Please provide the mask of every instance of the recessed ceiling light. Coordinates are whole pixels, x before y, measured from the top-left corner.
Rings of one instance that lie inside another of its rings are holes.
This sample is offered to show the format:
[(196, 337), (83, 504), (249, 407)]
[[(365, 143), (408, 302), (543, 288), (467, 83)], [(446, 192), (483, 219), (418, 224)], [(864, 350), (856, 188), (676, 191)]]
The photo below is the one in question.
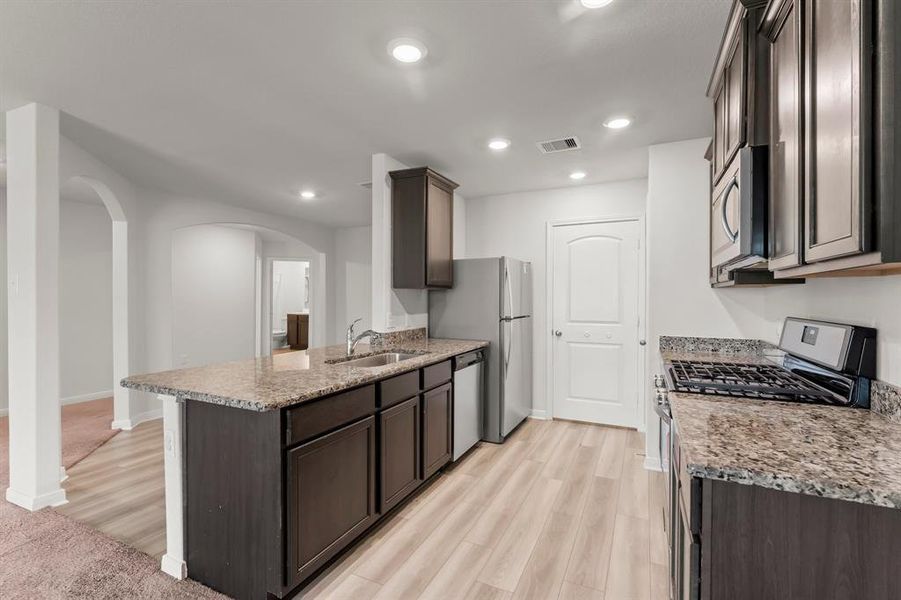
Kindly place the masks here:
[(606, 6), (612, 3), (613, 0), (580, 0), (582, 5), (586, 8), (592, 9)]
[(510, 140), (503, 138), (492, 138), (488, 143), (488, 147), (493, 150), (498, 151), (507, 149), (511, 144)]
[(575, 171), (571, 173), (570, 172), (569, 178), (575, 180), (580, 180), (586, 177), (586, 173), (582, 171)]
[(604, 122), (603, 124), (606, 128), (613, 129), (622, 129), (627, 127), (631, 124), (631, 120), (626, 117), (614, 117)]
[(304, 190), (300, 192), (300, 198), (308, 200), (313, 199), (316, 197), (316, 193), (314, 191), (308, 190)]
[(410, 38), (400, 38), (391, 41), (388, 46), (388, 52), (392, 57), (400, 62), (407, 63), (417, 63), (427, 55), (427, 48), (420, 42)]

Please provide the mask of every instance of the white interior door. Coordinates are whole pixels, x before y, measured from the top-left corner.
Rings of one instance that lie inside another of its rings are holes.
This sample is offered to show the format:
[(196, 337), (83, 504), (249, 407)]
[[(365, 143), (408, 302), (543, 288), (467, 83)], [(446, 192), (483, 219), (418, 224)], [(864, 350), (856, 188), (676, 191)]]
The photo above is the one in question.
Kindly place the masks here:
[(553, 327), (552, 372), (554, 396), (553, 415), (558, 418), (632, 427), (638, 426), (638, 369), (639, 261), (640, 223), (636, 220), (557, 226), (553, 228)]

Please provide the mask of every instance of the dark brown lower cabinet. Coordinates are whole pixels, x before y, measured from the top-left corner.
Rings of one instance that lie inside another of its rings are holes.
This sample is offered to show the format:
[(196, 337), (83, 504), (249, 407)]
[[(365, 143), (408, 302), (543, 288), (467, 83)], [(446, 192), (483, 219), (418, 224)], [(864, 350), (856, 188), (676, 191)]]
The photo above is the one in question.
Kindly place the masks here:
[(420, 398), (416, 396), (380, 413), (381, 445), (381, 512), (385, 513), (406, 497), (421, 484), (420, 431)]
[(287, 452), (287, 551), (289, 587), (298, 584), (351, 542), (377, 518), (376, 503), (376, 436), (375, 417), (370, 416)]
[(267, 600), (291, 597), (332, 560), (412, 494), (451, 460), (453, 400), (451, 361), (446, 361), (323, 397), (275, 410), (259, 412), (190, 400), (185, 400), (185, 539), (188, 576), (237, 600)]
[(901, 597), (901, 571), (896, 564), (901, 551), (901, 510), (715, 480), (693, 479), (689, 496), (683, 487), (674, 502), (677, 507), (672, 523), (675, 535), (671, 536), (672, 596), (673, 600), (772, 600), (795, 599), (820, 600), (889, 600)]
[(702, 598), (729, 598), (735, 600), (797, 599), (826, 600), (887, 600), (901, 596), (901, 571), (897, 564), (901, 549), (901, 511), (858, 503), (719, 481), (704, 481), (701, 574)]
[(422, 395), (423, 463), (423, 473), (422, 478), (426, 479), (451, 460), (453, 449), (452, 423), (453, 399), (452, 384), (449, 382), (426, 392)]

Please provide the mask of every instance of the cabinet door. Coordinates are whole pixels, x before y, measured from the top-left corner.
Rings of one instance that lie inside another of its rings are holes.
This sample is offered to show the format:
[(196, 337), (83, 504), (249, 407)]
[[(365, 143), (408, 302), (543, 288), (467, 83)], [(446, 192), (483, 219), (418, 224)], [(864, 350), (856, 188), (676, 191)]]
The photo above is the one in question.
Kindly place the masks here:
[(867, 0), (806, 0), (805, 20), (807, 128), (807, 192), (805, 198), (805, 261), (812, 262), (861, 253), (870, 243), (871, 225), (868, 162), (869, 158), (868, 107), (870, 99), (868, 64), (869, 13)]
[(327, 435), (323, 436), (287, 452), (287, 581), (289, 588), (298, 585), (313, 572), (350, 543), (376, 520), (375, 417), (370, 416)]
[(381, 513), (386, 512), (402, 500), (418, 486), (421, 481), (420, 450), (420, 400), (417, 396), (382, 412), (380, 416), (381, 436)]
[(426, 263), (426, 286), (431, 287), (452, 287), (453, 283), (453, 192), (437, 185), (429, 179), (427, 190)]
[(453, 393), (451, 382), (426, 392), (422, 396), (423, 468), (422, 478), (426, 479), (451, 460), (452, 452), (452, 438)]
[(803, 0), (787, 0), (781, 22), (776, 28), (771, 47), (770, 157), (769, 224), (769, 269), (775, 270), (801, 265), (801, 199), (803, 195), (803, 147), (802, 128), (803, 118), (801, 52)]
[(725, 134), (724, 147), (724, 165), (729, 164), (745, 140), (746, 89), (745, 26), (742, 22), (726, 63), (723, 75), (725, 94), (725, 102), (724, 130)]
[(713, 182), (716, 183), (719, 179), (725, 165), (726, 127), (726, 112), (727, 100), (725, 80), (720, 85), (719, 89), (714, 98), (714, 128), (713, 151)]

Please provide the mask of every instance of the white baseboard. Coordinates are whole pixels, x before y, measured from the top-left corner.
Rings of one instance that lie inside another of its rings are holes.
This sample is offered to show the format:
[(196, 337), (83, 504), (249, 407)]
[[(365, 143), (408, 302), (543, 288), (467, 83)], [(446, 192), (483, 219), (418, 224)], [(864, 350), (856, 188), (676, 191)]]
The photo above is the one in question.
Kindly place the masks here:
[(161, 560), (161, 570), (165, 573), (179, 580), (182, 580), (186, 578), (186, 564), (184, 560), (180, 560), (171, 556), (168, 554), (164, 554)]
[(548, 419), (546, 410), (536, 409), (532, 409), (530, 416), (530, 418), (541, 420), (546, 420)]
[(658, 457), (654, 457), (646, 456), (644, 462), (644, 468), (647, 470), (656, 471), (660, 471), (662, 470), (660, 458)]
[(0, 417), (3, 417), (8, 416), (8, 408), (0, 408)]
[(142, 423), (153, 420), (162, 418), (162, 409), (156, 409), (158, 410), (147, 411), (129, 419), (118, 420), (114, 420), (111, 425), (112, 430), (113, 429), (131, 430)]
[(111, 398), (115, 393), (111, 390), (107, 390), (96, 392), (66, 397), (60, 399), (60, 405), (66, 405), (73, 404), (106, 398)]
[(33, 512), (45, 508), (59, 506), (68, 503), (65, 490), (61, 489), (37, 496), (31, 496), (9, 488), (6, 491), (6, 500), (11, 503)]

